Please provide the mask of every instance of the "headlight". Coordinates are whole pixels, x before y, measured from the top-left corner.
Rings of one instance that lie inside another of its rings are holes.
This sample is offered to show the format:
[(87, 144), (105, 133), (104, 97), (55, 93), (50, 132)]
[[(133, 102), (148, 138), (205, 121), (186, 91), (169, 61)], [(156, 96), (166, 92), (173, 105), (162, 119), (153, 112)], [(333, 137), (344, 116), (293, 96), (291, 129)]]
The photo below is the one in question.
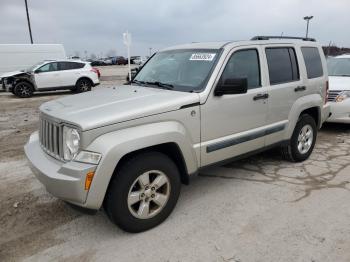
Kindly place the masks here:
[(79, 150), (80, 144), (80, 136), (78, 130), (68, 127), (64, 126), (63, 129), (63, 145), (64, 159), (69, 161), (73, 159), (77, 154)]
[(95, 152), (85, 151), (80, 151), (76, 157), (75, 157), (74, 161), (91, 164), (99, 164), (99, 163), (101, 159), (101, 154)]
[(350, 97), (350, 91), (343, 91), (337, 96), (335, 101), (337, 102), (341, 102), (346, 99)]

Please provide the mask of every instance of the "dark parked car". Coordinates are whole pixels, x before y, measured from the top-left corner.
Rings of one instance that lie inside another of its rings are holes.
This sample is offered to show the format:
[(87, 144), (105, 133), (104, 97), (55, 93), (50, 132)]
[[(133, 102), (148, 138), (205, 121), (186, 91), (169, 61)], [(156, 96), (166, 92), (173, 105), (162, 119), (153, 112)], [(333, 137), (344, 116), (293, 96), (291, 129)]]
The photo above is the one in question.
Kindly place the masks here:
[(122, 56), (118, 56), (113, 59), (113, 64), (122, 65), (124, 65), (128, 64), (128, 60)]

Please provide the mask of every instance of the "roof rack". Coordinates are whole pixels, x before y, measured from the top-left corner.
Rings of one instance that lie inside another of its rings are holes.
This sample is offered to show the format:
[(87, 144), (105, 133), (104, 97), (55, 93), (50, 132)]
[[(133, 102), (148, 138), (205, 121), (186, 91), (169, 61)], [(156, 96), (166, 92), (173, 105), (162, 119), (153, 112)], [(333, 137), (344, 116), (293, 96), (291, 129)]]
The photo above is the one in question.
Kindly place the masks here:
[(300, 37), (284, 36), (255, 36), (250, 40), (261, 40), (278, 39), (295, 39), (299, 40), (308, 41), (316, 42), (316, 39), (312, 38)]

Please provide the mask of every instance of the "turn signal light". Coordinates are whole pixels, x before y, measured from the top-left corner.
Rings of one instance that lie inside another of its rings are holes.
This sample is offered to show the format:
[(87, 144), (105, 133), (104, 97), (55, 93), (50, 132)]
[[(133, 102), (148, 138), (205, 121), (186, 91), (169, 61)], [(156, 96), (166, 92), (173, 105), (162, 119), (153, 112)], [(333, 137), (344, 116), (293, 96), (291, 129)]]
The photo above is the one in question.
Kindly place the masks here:
[(89, 190), (94, 176), (94, 172), (90, 172), (86, 174), (85, 185), (85, 190)]

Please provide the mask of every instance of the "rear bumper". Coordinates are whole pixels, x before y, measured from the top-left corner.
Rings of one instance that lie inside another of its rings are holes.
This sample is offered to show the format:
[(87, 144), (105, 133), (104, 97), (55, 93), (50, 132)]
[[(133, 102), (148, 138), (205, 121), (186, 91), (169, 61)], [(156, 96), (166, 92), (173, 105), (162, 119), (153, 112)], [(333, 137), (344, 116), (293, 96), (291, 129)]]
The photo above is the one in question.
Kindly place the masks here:
[(96, 165), (87, 164), (75, 162), (69, 162), (65, 163), (57, 160), (48, 155), (41, 149), (37, 131), (31, 135), (31, 136), (24, 148), (25, 154), (30, 164), (31, 169), (37, 178), (45, 187), (47, 191), (56, 197), (77, 205), (82, 207), (85, 204), (88, 192), (85, 188), (85, 178), (87, 173), (96, 171)]
[(330, 108), (332, 115), (327, 120), (327, 122), (342, 123), (350, 123), (350, 99), (347, 99), (341, 102), (330, 102)]
[(329, 102), (328, 104), (327, 102), (324, 106), (323, 104), (322, 114), (321, 118), (322, 116), (321, 127), (323, 123), (327, 121), (327, 120), (331, 115), (331, 111)]

